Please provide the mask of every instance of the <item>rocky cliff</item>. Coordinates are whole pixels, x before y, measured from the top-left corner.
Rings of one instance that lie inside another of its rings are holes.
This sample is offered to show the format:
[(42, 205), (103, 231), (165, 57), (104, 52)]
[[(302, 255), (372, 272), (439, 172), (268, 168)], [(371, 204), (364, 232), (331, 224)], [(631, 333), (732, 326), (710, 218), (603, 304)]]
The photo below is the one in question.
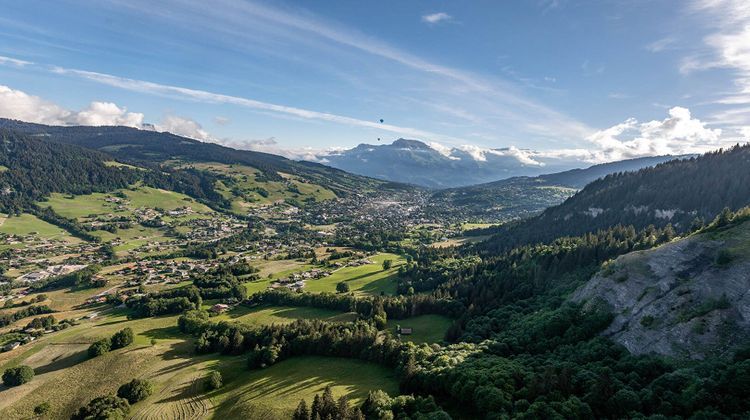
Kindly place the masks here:
[(626, 254), (604, 265), (603, 269), (573, 294), (572, 301), (585, 301), (587, 305), (606, 304), (616, 317), (604, 334), (636, 354), (652, 353), (697, 359), (728, 352), (750, 337), (750, 233), (750, 221), (738, 225), (712, 230), (674, 241), (651, 250)]

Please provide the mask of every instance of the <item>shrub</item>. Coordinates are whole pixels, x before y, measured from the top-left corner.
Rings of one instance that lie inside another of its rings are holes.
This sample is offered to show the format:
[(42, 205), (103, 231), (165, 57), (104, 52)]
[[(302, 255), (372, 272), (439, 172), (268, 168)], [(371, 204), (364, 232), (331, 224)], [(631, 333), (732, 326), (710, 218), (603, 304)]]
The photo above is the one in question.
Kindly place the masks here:
[(21, 385), (26, 383), (30, 381), (34, 376), (34, 371), (31, 367), (24, 365), (17, 367), (6, 369), (2, 377), (3, 383), (9, 387)]
[(731, 253), (728, 249), (721, 249), (718, 253), (715, 261), (717, 265), (722, 266), (729, 264), (732, 260), (733, 259)]
[(126, 399), (130, 404), (134, 404), (145, 399), (153, 393), (153, 385), (147, 380), (134, 379), (130, 382), (120, 386), (117, 392), (118, 397)]
[(111, 338), (105, 338), (95, 342), (91, 344), (88, 350), (88, 354), (90, 358), (97, 357), (110, 351), (111, 349)]
[(114, 334), (111, 339), (111, 349), (113, 350), (126, 347), (132, 343), (134, 339), (134, 335), (131, 328), (125, 328)]
[(130, 410), (130, 406), (127, 400), (113, 395), (99, 397), (94, 399), (86, 406), (82, 407), (75, 413), (71, 416), (71, 420), (124, 420)]
[(342, 282), (337, 283), (336, 288), (337, 292), (342, 293), (347, 293), (350, 291), (350, 287), (348, 283), (342, 281)]
[(34, 409), (34, 413), (35, 415), (40, 417), (45, 415), (49, 413), (50, 409), (50, 405), (49, 402), (43, 402), (35, 407)]
[(640, 321), (641, 325), (647, 328), (654, 324), (655, 319), (654, 317), (650, 315), (645, 315), (647, 316), (642, 317)]
[(221, 388), (223, 386), (223, 382), (221, 373), (217, 371), (213, 371), (206, 380), (206, 388), (209, 390), (213, 390)]

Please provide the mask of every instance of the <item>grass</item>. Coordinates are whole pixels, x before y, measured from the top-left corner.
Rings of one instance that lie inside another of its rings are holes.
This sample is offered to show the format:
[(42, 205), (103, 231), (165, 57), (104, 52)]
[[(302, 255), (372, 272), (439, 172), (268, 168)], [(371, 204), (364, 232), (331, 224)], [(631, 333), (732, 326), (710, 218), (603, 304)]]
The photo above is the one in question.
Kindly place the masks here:
[(107, 194), (99, 193), (94, 193), (86, 195), (72, 196), (66, 194), (56, 193), (52, 193), (46, 201), (39, 203), (43, 207), (51, 207), (57, 213), (65, 217), (72, 218), (80, 218), (95, 214), (103, 214), (115, 212), (114, 205), (105, 201)]
[(34, 232), (38, 236), (50, 239), (53, 238), (63, 239), (74, 241), (76, 239), (63, 229), (44, 221), (31, 214), (24, 213), (19, 216), (10, 217), (0, 214), (0, 233), (19, 235), (28, 235)]
[(316, 267), (305, 260), (269, 260), (254, 264), (259, 270), (258, 274), (260, 278), (257, 280), (248, 281), (244, 283), (249, 295), (251, 294), (265, 290), (268, 288), (272, 281), (288, 276), (294, 273), (306, 271)]
[(389, 320), (387, 323), (388, 330), (395, 334), (397, 326), (413, 328), (413, 334), (409, 335), (403, 335), (401, 340), (413, 342), (417, 344), (426, 343), (430, 344), (442, 342), (446, 332), (453, 321), (449, 318), (438, 315), (422, 315), (400, 320)]
[[(31, 382), (22, 386), (6, 389), (0, 386), (0, 419), (32, 418), (33, 407), (45, 401), (51, 404), (50, 418), (68, 418), (73, 411), (97, 396), (115, 392), (121, 384), (141, 375), (158, 370), (160, 365), (179, 358), (174, 346), (183, 346), (182, 351), (189, 355), (190, 347), (183, 336), (179, 335), (176, 326), (177, 316), (144, 319), (128, 321), (123, 311), (114, 311), (109, 314), (56, 333), (45, 336), (32, 343), (10, 352), (0, 354), (0, 370), (21, 364), (27, 364), (33, 367), (37, 374)], [(87, 358), (86, 351), (89, 343), (112, 334), (126, 326), (132, 328), (136, 334), (134, 344), (93, 359)], [(151, 338), (157, 338), (163, 344), (151, 347)]]
[(123, 163), (115, 161), (105, 161), (104, 164), (108, 167), (112, 167), (125, 168), (143, 170), (145, 171), (147, 169)]
[(321, 394), (327, 385), (331, 385), (335, 398), (346, 395), (351, 403), (361, 404), (369, 391), (381, 389), (392, 395), (398, 395), (398, 381), (393, 372), (381, 366), (357, 360), (307, 356), (289, 359), (265, 369), (249, 371), (237, 362), (223, 365), (219, 369), (223, 374), (226, 383), (225, 387), (215, 392), (211, 397), (216, 406), (214, 418), (249, 418), (280, 419), (289, 418), (301, 399), (305, 399), (309, 407), (315, 394)]
[(180, 207), (189, 206), (196, 212), (206, 214), (214, 214), (212, 210), (206, 206), (183, 194), (144, 186), (135, 186), (129, 189), (117, 190), (124, 194), (129, 202), (124, 209), (117, 210), (118, 204), (105, 201), (107, 197), (112, 196), (112, 193), (94, 193), (86, 195), (71, 196), (67, 194), (54, 193), (44, 202), (39, 204), (44, 207), (49, 206), (57, 213), (65, 217), (78, 219), (93, 215), (111, 214), (130, 216), (135, 209), (140, 207), (153, 208), (160, 208), (166, 210), (173, 210)]
[[(332, 384), (335, 396), (345, 395), (360, 404), (370, 390), (382, 389), (394, 396), (398, 391), (398, 383), (393, 371), (380, 366), (356, 360), (319, 357), (300, 357), (284, 361), (266, 369), (251, 371), (245, 367), (246, 360), (243, 356), (195, 355), (192, 349), (192, 339), (178, 332), (175, 316), (127, 320), (124, 311), (113, 311), (95, 319), (56, 333), (42, 337), (33, 343), (7, 353), (0, 353), (0, 370), (25, 363), (35, 368), (37, 374), (32, 381), (21, 386), (8, 389), (0, 385), (0, 419), (33, 418), (33, 408), (44, 401), (51, 404), (50, 418), (69, 418), (71, 413), (95, 397), (115, 392), (120, 385), (134, 378), (146, 378), (155, 384), (155, 395), (134, 405), (131, 412), (132, 418), (260, 418), (287, 418), (302, 397), (310, 401), (315, 393), (321, 393), (326, 385)], [(242, 309), (226, 316), (237, 320), (259, 322), (287, 322), (296, 317), (310, 317), (333, 318), (352, 315), (322, 311), (308, 312), (307, 308), (265, 308)], [(132, 328), (136, 334), (134, 344), (93, 359), (87, 358), (86, 349), (94, 340), (110, 335), (126, 326)], [(214, 368), (223, 373), (225, 387), (208, 394), (203, 391), (202, 379)]]
[[(267, 205), (280, 200), (295, 199), (301, 202), (309, 198), (319, 201), (337, 198), (334, 192), (320, 185), (303, 182), (295, 176), (287, 174), (279, 174), (284, 177), (286, 182), (270, 181), (263, 180), (260, 171), (253, 167), (235, 164), (231, 165), (218, 163), (191, 163), (187, 166), (231, 177), (234, 181), (234, 187), (241, 191), (244, 197), (236, 195), (231, 188), (223, 183), (217, 183), (217, 191), (232, 202), (231, 209), (234, 213), (245, 214), (249, 207)], [(265, 190), (267, 194), (265, 196), (259, 193), (257, 189)]]
[[(397, 286), (396, 277), (398, 271), (398, 267), (405, 262), (404, 258), (395, 254), (385, 253), (381, 253), (368, 258), (375, 263), (356, 267), (345, 267), (338, 270), (328, 277), (306, 281), (304, 290), (311, 292), (336, 292), (336, 285), (340, 282), (345, 282), (349, 284), (350, 290), (356, 294), (362, 294), (377, 295), (381, 293), (389, 295), (395, 295)], [(383, 269), (382, 264), (385, 259), (393, 260), (393, 264), (391, 268), (387, 270)]]
[(343, 313), (331, 310), (308, 307), (264, 306), (251, 308), (244, 306), (239, 306), (230, 312), (211, 318), (216, 321), (223, 320), (228, 320), (240, 322), (245, 324), (259, 326), (273, 324), (283, 324), (292, 322), (298, 319), (319, 319), (327, 321), (350, 322), (356, 320), (356, 314), (352, 313)]
[(479, 236), (464, 236), (453, 238), (448, 239), (444, 241), (436, 242), (430, 245), (432, 247), (441, 248), (459, 246), (467, 244), (477, 243), (487, 239), (491, 236), (489, 235), (481, 235)]
[(464, 231), (475, 229), (483, 229), (499, 225), (495, 223), (463, 223), (461, 226), (461, 230)]

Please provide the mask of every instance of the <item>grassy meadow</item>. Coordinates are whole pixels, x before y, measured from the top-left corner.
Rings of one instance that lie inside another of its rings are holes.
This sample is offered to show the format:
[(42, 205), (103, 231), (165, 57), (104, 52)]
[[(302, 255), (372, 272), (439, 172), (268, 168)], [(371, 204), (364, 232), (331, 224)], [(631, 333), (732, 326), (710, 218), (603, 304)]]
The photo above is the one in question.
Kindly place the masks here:
[[(29, 383), (13, 388), (0, 387), (0, 419), (27, 419), (33, 417), (33, 407), (44, 402), (51, 404), (50, 418), (68, 418), (72, 412), (95, 397), (115, 392), (120, 385), (134, 378), (146, 378), (155, 384), (155, 394), (132, 407), (131, 418), (287, 418), (302, 397), (310, 401), (315, 393), (321, 393), (326, 385), (332, 385), (336, 396), (346, 395), (355, 402), (361, 402), (369, 390), (383, 389), (392, 394), (398, 391), (397, 380), (392, 371), (376, 365), (356, 360), (316, 357), (300, 357), (287, 360), (262, 370), (247, 370), (244, 356), (197, 355), (193, 352), (192, 339), (180, 333), (176, 326), (177, 315), (128, 321), (124, 311), (111, 311), (92, 320), (59, 332), (45, 336), (33, 343), (0, 355), (0, 370), (23, 364), (32, 366), (37, 374)], [(288, 322), (299, 317), (346, 321), (352, 319), (352, 315), (307, 308), (277, 308), (265, 307), (242, 310), (224, 315), (228, 319), (256, 324), (275, 322)], [(88, 358), (86, 351), (90, 343), (126, 327), (132, 328), (136, 334), (133, 345), (92, 359)], [(203, 388), (203, 379), (214, 368), (224, 375), (225, 387), (207, 394)]]
[(327, 385), (331, 385), (335, 398), (346, 395), (350, 402), (359, 404), (363, 402), (369, 391), (381, 389), (392, 395), (398, 394), (398, 380), (392, 371), (374, 364), (358, 360), (309, 356), (289, 359), (265, 369), (251, 371), (227, 364), (219, 368), (228, 382), (225, 388), (212, 394), (211, 398), (216, 406), (214, 418), (286, 419), (290, 418), (293, 411), (301, 399), (305, 399), (309, 406), (315, 394), (321, 394)]
[(453, 320), (447, 317), (439, 315), (427, 314), (429, 315), (422, 315), (400, 320), (388, 320), (387, 324), (387, 328), (391, 333), (396, 334), (397, 326), (413, 328), (413, 333), (410, 335), (404, 335), (400, 338), (405, 341), (409, 341), (418, 344), (425, 343), (429, 344), (442, 342), (446, 332), (451, 325)]
[(318, 319), (333, 322), (350, 322), (356, 320), (356, 314), (352, 313), (343, 313), (326, 309), (307, 307), (269, 306), (263, 306), (250, 308), (246, 306), (238, 306), (230, 311), (212, 318), (217, 321), (222, 320), (239, 322), (250, 325), (257, 326), (276, 324), (284, 324), (292, 322), (298, 319)]
[[(388, 295), (395, 295), (397, 286), (396, 277), (399, 266), (405, 263), (405, 259), (399, 255), (387, 253), (381, 253), (367, 258), (374, 263), (355, 267), (346, 267), (336, 270), (332, 275), (320, 279), (308, 280), (305, 285), (304, 290), (311, 292), (336, 292), (336, 285), (340, 282), (345, 282), (350, 285), (350, 290), (356, 294), (361, 294), (378, 295), (381, 293)], [(390, 269), (384, 270), (382, 266), (384, 260), (391, 259), (393, 264)]]

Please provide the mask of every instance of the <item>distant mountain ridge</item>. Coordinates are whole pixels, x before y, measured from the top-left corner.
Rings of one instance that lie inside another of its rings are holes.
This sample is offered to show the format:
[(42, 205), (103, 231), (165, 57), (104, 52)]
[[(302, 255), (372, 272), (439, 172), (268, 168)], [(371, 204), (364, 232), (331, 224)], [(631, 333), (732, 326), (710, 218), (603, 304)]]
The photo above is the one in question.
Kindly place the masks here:
[(454, 214), (459, 214), (468, 220), (479, 220), (487, 222), (501, 222), (535, 215), (547, 208), (561, 203), (591, 182), (611, 174), (634, 171), (672, 160), (689, 158), (691, 156), (658, 156), (639, 158), (596, 165), (583, 169), (576, 169), (533, 177), (515, 177), (488, 183), (437, 191), (432, 195), (431, 204), (437, 209), (452, 208)]
[(521, 162), (510, 149), (496, 149), (485, 151), (479, 157), (459, 148), (453, 148), (449, 150), (438, 150), (418, 140), (399, 139), (390, 144), (373, 145), (361, 144), (351, 149), (329, 154), (321, 157), (323, 162), (327, 165), (353, 173), (396, 182), (402, 182), (432, 188), (447, 188), (478, 184), (518, 176), (534, 176), (545, 172), (568, 169), (575, 167), (570, 163), (559, 165), (544, 166)]

